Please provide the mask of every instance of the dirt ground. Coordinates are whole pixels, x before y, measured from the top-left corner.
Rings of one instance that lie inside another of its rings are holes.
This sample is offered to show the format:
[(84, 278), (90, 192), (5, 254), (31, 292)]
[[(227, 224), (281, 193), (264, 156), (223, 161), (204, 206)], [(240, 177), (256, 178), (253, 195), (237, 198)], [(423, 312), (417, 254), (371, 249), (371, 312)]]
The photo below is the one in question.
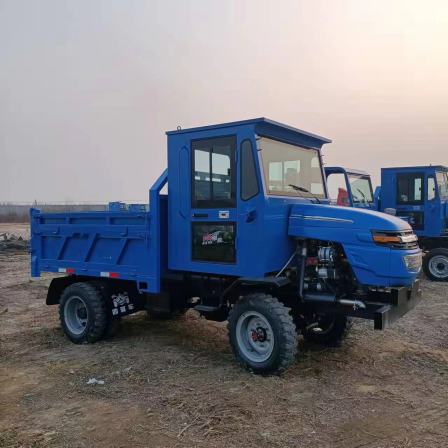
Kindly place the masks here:
[(21, 237), (25, 239), (29, 239), (30, 237), (30, 232), (29, 225), (24, 223), (0, 223), (0, 234), (5, 233), (14, 233), (17, 237)]
[[(425, 301), (386, 332), (375, 332), (369, 324), (357, 321), (342, 347), (329, 349), (302, 343), (296, 363), (283, 377), (258, 377), (241, 370), (233, 359), (228, 343), (225, 325), (207, 322), (191, 312), (176, 321), (150, 321), (143, 312), (125, 319), (115, 338), (90, 345), (75, 346), (65, 338), (59, 326), (57, 307), (47, 307), (44, 302), (50, 277), (30, 280), (28, 255), (24, 253), (0, 253), (0, 447), (321, 447), (349, 448), (362, 447), (448, 447), (448, 284), (423, 283)], [(103, 380), (105, 384), (86, 384), (92, 378)]]

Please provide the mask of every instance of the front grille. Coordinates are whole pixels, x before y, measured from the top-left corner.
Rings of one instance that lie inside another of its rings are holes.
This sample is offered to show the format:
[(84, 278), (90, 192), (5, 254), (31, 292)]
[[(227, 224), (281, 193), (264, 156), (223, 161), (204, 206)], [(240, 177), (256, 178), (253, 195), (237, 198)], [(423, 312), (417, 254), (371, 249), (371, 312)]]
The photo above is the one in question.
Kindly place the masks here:
[(395, 249), (410, 250), (416, 249), (419, 247), (417, 242), (412, 242), (414, 243), (407, 243), (393, 244), (391, 247)]
[[(401, 236), (404, 241), (401, 243), (396, 243), (391, 246), (392, 247), (398, 249), (416, 249), (420, 246), (418, 246), (418, 242), (413, 231), (410, 230), (408, 231), (395, 232), (399, 236)], [(411, 241), (407, 242), (404, 240), (408, 237)]]

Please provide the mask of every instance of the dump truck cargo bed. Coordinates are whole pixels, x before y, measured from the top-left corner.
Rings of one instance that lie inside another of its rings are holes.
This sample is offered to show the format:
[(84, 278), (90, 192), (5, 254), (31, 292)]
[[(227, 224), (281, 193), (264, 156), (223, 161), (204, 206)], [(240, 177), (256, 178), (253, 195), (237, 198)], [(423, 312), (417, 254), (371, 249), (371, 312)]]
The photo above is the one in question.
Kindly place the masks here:
[[(42, 213), (34, 208), (31, 212), (32, 255), (31, 260), (32, 276), (39, 276), (42, 271), (84, 276), (116, 278), (136, 281), (140, 290), (150, 292), (159, 292), (160, 263), (159, 250), (160, 242), (151, 231), (154, 226), (152, 212), (135, 210), (52, 213)], [(166, 210), (166, 201), (161, 201), (162, 209)], [(166, 217), (166, 212), (160, 214)]]

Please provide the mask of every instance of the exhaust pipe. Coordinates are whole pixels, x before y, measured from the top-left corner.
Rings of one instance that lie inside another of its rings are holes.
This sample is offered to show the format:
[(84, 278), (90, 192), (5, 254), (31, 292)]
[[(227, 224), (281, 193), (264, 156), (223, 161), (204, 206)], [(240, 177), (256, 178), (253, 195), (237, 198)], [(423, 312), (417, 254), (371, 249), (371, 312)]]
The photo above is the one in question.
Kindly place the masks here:
[(328, 294), (315, 294), (311, 293), (305, 295), (305, 301), (312, 302), (331, 303), (338, 304), (344, 306), (351, 306), (354, 310), (361, 309), (366, 309), (365, 303), (359, 300), (341, 299), (337, 299), (334, 295)]

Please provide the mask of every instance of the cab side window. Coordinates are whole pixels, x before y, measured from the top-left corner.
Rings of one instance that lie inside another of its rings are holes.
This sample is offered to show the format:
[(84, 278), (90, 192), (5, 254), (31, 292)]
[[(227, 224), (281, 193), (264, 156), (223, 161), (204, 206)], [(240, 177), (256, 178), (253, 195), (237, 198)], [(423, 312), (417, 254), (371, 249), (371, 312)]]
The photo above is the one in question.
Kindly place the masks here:
[(192, 208), (208, 208), (235, 207), (236, 203), (235, 190), (235, 160), (236, 138), (232, 136), (202, 140), (192, 141)]
[(435, 179), (433, 176), (429, 176), (427, 180), (427, 200), (430, 201), (436, 198), (436, 186)]
[(350, 201), (347, 189), (345, 174), (341, 173), (330, 173), (327, 178), (327, 187), (331, 203), (335, 204), (339, 206), (350, 206)]
[(423, 175), (419, 173), (405, 173), (397, 175), (397, 204), (418, 204), (423, 202)]
[(242, 142), (241, 147), (241, 199), (245, 201), (251, 199), (259, 193), (259, 188), (254, 157), (253, 152), (252, 144), (250, 140), (247, 139)]

